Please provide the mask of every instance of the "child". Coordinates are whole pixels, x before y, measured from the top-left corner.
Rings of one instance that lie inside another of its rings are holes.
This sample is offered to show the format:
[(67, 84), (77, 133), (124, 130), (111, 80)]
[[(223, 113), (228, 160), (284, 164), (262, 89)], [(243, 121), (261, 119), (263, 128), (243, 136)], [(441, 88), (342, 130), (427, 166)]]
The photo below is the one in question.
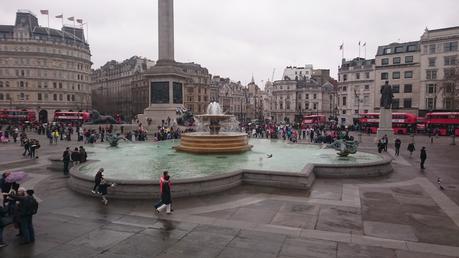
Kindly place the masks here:
[(108, 203), (108, 198), (107, 200), (106, 196), (108, 192), (108, 187), (112, 187), (117, 186), (113, 183), (114, 184), (110, 184), (103, 179), (102, 180), (100, 184), (99, 183), (98, 189), (99, 195), (100, 193), (102, 197), (102, 201), (106, 206)]

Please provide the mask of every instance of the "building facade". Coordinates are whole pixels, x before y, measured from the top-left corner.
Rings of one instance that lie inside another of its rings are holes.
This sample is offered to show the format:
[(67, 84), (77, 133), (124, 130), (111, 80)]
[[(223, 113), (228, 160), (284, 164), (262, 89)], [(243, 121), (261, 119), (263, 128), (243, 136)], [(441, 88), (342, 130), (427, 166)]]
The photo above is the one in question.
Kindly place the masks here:
[(238, 121), (243, 122), (249, 118), (247, 114), (247, 104), (248, 100), (247, 95), (247, 89), (239, 82), (234, 82), (227, 78), (223, 78), (219, 76), (213, 76), (211, 84), (212, 93), (212, 97), (211, 101), (215, 101), (219, 103), (224, 113), (234, 115)]
[(379, 113), (380, 105), (380, 88), (387, 80), (392, 87), (394, 94), (392, 106), (393, 112), (409, 112), (414, 114), (418, 114), (420, 103), (420, 45), (418, 40), (413, 42), (397, 43), (392, 43), (388, 45), (378, 47), (377, 53), (375, 59), (375, 68), (374, 107)]
[(133, 104), (132, 91), (133, 82), (137, 75), (144, 73), (148, 69), (156, 63), (148, 59), (134, 56), (120, 63), (114, 60), (108, 62), (96, 70), (92, 70), (91, 83), (93, 101), (92, 105), (94, 109), (104, 114), (114, 115), (117, 114), (121, 115), (123, 119), (129, 121), (136, 115)]
[(433, 30), (426, 29), (420, 40), (421, 49), (420, 60), (421, 66), (420, 93), (419, 112), (423, 115), (428, 112), (433, 110), (442, 111), (450, 111), (459, 109), (459, 87), (458, 83), (459, 69), (459, 62), (458, 58), (459, 54), (459, 50), (458, 46), (459, 40), (459, 27), (446, 28)]
[(284, 69), (283, 73), (282, 80), (301, 80), (306, 78), (307, 79), (311, 78), (311, 77), (313, 73), (313, 65), (309, 64), (308, 64), (303, 67), (289, 66), (288, 66)]
[(320, 114), (328, 116), (332, 116), (334, 107), (333, 106), (334, 101), (333, 86), (330, 82), (328, 82), (321, 84), (313, 79), (305, 79), (301, 80), (282, 80), (274, 81), (272, 85), (269, 89), (270, 95), (270, 111), (271, 119), (276, 122), (297, 122), (301, 121), (303, 116), (306, 115)]
[(338, 70), (338, 83), (337, 94), (338, 122), (342, 125), (353, 125), (358, 119), (360, 113), (368, 113), (374, 112), (374, 107), (375, 95), (374, 91), (375, 83), (375, 59), (354, 58), (354, 59), (346, 61), (344, 58), (341, 65)]
[(26, 109), (35, 111), (38, 119), (42, 122), (53, 121), (54, 111), (89, 111), (91, 107), (90, 75), (91, 71), (91, 55), (88, 43), (85, 41), (83, 29), (77, 28), (64, 27), (60, 30), (42, 27), (38, 23), (37, 17), (29, 11), (19, 10), (16, 14), (16, 20), (14, 25), (0, 25), (0, 109)]

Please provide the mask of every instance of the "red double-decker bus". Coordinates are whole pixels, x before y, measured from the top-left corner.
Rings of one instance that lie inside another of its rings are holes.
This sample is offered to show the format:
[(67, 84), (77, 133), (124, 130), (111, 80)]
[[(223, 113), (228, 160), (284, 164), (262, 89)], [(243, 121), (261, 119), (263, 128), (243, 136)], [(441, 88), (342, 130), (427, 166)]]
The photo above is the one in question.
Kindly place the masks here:
[(36, 115), (34, 111), (26, 110), (0, 110), (0, 123), (5, 123), (26, 122), (27, 121), (32, 123), (36, 121)]
[[(414, 131), (416, 129), (417, 119), (417, 115), (410, 113), (392, 113), (392, 126), (394, 134), (407, 134)], [(379, 113), (362, 113), (360, 115), (359, 122), (362, 128), (365, 128), (365, 131), (369, 129), (371, 133), (376, 133), (379, 126)]]
[(432, 113), (427, 113), (424, 121), (428, 130), (431, 132), (437, 131), (439, 136), (443, 136), (452, 135), (454, 131), (456, 136), (459, 136), (459, 112), (430, 112)]
[(325, 115), (305, 115), (304, 117), (303, 115), (302, 127), (304, 128), (316, 126), (321, 126), (325, 125), (327, 120)]
[(59, 111), (54, 113), (54, 122), (66, 123), (75, 125), (77, 124), (81, 124), (89, 121), (91, 115), (87, 112), (63, 112)]

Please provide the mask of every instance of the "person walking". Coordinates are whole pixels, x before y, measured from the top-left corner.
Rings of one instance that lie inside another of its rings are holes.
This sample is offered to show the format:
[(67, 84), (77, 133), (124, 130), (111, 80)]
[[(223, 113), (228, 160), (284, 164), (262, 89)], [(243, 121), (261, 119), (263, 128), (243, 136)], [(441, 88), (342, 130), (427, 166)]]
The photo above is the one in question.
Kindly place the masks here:
[(87, 160), (87, 155), (86, 151), (83, 146), (81, 146), (79, 147), (80, 159), (80, 163), (86, 162)]
[(110, 184), (103, 179), (102, 180), (98, 186), (98, 193), (101, 195), (102, 199), (102, 203), (103, 201), (104, 205), (108, 205), (108, 198), (107, 200), (106, 196), (108, 193), (108, 189), (109, 187), (113, 187), (116, 185), (114, 184)]
[(398, 156), (399, 156), (400, 149), (401, 145), (401, 140), (398, 138), (396, 138), (394, 146), (395, 148), (395, 155)]
[(102, 168), (100, 168), (96, 174), (95, 177), (94, 182), (94, 186), (91, 192), (94, 194), (96, 194), (96, 192), (103, 179), (103, 175), (104, 169)]
[(160, 203), (156, 204), (160, 207), (156, 207), (156, 205), (155, 204), (156, 211), (158, 214), (165, 209), (167, 214), (171, 214), (171, 187), (170, 176), (168, 175), (168, 171), (164, 171), (163, 173), (163, 177), (161, 177), (160, 182), (160, 186), (161, 198)]
[(425, 164), (425, 161), (427, 158), (426, 150), (424, 146), (423, 146), (420, 152), (420, 157), (421, 161), (420, 165), (421, 169), (425, 169), (424, 162)]
[(71, 158), (70, 152), (70, 148), (68, 147), (67, 147), (63, 154), (64, 170), (64, 175), (68, 175), (69, 171), (69, 165)]
[(411, 143), (409, 143), (407, 149), (410, 153), (410, 158), (411, 158), (413, 153), (415, 150), (415, 146), (413, 142)]

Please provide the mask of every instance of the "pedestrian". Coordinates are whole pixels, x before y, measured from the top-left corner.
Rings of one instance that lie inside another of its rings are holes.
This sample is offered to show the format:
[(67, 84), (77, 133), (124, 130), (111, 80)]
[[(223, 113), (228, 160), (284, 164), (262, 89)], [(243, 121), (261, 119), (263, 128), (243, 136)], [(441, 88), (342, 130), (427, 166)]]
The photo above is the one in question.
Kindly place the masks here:
[(420, 154), (421, 164), (420, 162), (421, 169), (425, 169), (424, 162), (425, 164), (425, 161), (427, 158), (426, 150), (424, 146), (423, 146), (420, 152)]
[(63, 153), (64, 170), (64, 175), (68, 175), (69, 171), (69, 164), (71, 159), (70, 154), (70, 149), (68, 146), (65, 151)]
[(415, 146), (413, 142), (411, 143), (409, 143), (407, 149), (410, 153), (410, 158), (411, 158), (413, 153), (415, 150)]
[(384, 146), (381, 139), (379, 139), (377, 145), (378, 153), (382, 153), (382, 151), (384, 148)]
[(401, 140), (398, 138), (396, 138), (394, 146), (395, 148), (395, 155), (398, 156), (399, 156), (400, 146), (401, 148)]
[(102, 179), (103, 181), (103, 175), (104, 169), (102, 168), (100, 168), (96, 174), (95, 176), (94, 185), (93, 190), (92, 188), (92, 193), (95, 194), (96, 194), (96, 190), (98, 190), (99, 184), (100, 186)]
[[(36, 214), (38, 210), (38, 203), (33, 196), (34, 192), (33, 190), (27, 190), (27, 191), (23, 188), (19, 188), (17, 195), (9, 195), (8, 198), (10, 198), (14, 201), (19, 201), (18, 210), (17, 214), (19, 219), (20, 233), (22, 235), (23, 241), (21, 244), (27, 244), (35, 241), (34, 230), (32, 220), (32, 216)], [(27, 194), (25, 196), (25, 191)]]
[(160, 202), (156, 206), (155, 204), (156, 212), (159, 213), (165, 209), (167, 214), (171, 214), (171, 187), (170, 176), (168, 175), (168, 171), (164, 171), (163, 173), (163, 177), (161, 177), (160, 182), (160, 188), (161, 198)]
[(385, 135), (382, 137), (382, 141), (384, 152), (387, 152), (388, 143), (388, 139), (387, 135)]
[(87, 160), (87, 154), (83, 146), (81, 146), (79, 147), (80, 159), (80, 163), (86, 162)]
[(113, 187), (116, 185), (114, 184), (110, 184), (104, 179), (102, 179), (102, 180), (98, 187), (98, 192), (102, 197), (102, 203), (103, 201), (104, 205), (108, 205), (108, 198), (107, 200), (106, 196), (108, 193), (108, 189), (109, 187)]
[(12, 220), (11, 216), (8, 215), (8, 210), (3, 204), (4, 198), (3, 194), (0, 194), (0, 248), (7, 246), (8, 245), (4, 242), (3, 235), (4, 228), (9, 225), (12, 224)]
[(76, 147), (72, 153), (71, 154), (71, 159), (73, 162), (73, 166), (75, 166), (79, 164), (80, 160), (80, 153), (78, 148)]

